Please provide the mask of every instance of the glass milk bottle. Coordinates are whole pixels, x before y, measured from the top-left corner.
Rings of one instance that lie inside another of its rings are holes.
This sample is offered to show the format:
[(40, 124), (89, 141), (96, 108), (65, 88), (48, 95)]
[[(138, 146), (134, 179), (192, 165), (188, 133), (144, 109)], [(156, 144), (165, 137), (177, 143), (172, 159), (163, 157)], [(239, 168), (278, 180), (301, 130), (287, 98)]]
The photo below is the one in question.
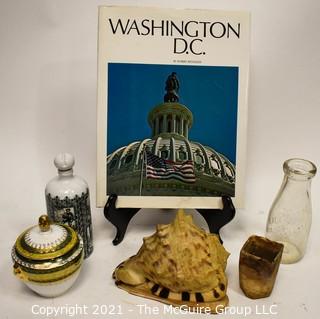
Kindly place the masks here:
[(310, 191), (311, 184), (311, 180), (316, 174), (316, 167), (312, 162), (302, 159), (289, 159), (283, 163), (284, 177), (281, 187), (272, 205), (267, 222), (266, 233), (266, 237), (270, 239), (284, 244), (284, 248), (281, 263), (293, 263), (301, 259), (305, 252), (312, 219), (312, 211)]
[(58, 175), (51, 180), (49, 182), (46, 186), (45, 193), (46, 198), (47, 212), (50, 219), (57, 223), (66, 224), (76, 230), (81, 236), (84, 242), (84, 257), (87, 258), (93, 252), (92, 227), (91, 212), (90, 207), (89, 190), (87, 182), (82, 178), (73, 174), (73, 168), (75, 161), (73, 156), (67, 153), (63, 153), (56, 156), (54, 160), (54, 164), (58, 170)]

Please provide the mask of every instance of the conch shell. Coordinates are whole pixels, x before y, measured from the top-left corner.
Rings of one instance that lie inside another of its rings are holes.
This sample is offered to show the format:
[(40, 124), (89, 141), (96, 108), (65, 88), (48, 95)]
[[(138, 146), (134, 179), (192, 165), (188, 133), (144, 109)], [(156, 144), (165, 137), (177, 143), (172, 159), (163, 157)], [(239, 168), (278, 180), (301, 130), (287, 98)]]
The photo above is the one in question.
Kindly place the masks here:
[(227, 282), (225, 271), (227, 260), (229, 254), (221, 244), (217, 235), (208, 233), (194, 225), (192, 215), (186, 215), (183, 210), (179, 210), (174, 221), (167, 225), (158, 225), (155, 233), (151, 236), (143, 239), (143, 244), (138, 253), (122, 263), (115, 270), (113, 276), (118, 287), (122, 288), (130, 293), (176, 306), (185, 305), (195, 307), (210, 307), (212, 314), (228, 304), (228, 298), (226, 294)]

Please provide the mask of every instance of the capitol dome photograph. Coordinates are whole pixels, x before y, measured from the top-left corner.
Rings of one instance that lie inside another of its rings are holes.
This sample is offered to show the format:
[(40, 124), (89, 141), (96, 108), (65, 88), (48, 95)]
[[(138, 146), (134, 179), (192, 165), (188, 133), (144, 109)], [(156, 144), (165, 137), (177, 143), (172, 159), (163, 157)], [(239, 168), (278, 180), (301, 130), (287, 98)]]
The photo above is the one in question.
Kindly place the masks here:
[(238, 88), (238, 67), (140, 64), (108, 63), (108, 96), (106, 169), (107, 173), (107, 195), (116, 194), (122, 196), (204, 196), (219, 197), (223, 195), (234, 197), (235, 193), (236, 171), (237, 114)]

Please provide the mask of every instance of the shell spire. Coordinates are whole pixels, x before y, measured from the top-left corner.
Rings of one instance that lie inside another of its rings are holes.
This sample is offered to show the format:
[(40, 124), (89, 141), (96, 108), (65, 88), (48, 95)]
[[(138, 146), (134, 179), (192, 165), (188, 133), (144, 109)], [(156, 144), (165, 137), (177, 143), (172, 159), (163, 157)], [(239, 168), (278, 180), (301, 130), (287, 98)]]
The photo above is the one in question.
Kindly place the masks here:
[(192, 216), (190, 215), (186, 215), (183, 209), (179, 209), (177, 213), (175, 218), (174, 223), (180, 225), (178, 224), (182, 224), (186, 222), (191, 223), (193, 223)]

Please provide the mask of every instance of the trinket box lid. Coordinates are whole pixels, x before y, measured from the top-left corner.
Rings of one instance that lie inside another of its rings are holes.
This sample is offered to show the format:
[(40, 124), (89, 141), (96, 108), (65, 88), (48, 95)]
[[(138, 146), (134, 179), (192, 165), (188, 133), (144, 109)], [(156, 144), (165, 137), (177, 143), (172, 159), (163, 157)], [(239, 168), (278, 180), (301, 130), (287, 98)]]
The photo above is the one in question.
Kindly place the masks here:
[(81, 237), (70, 227), (66, 225), (52, 224), (51, 223), (47, 215), (42, 215), (39, 219), (38, 225), (32, 227), (24, 231), (17, 239), (14, 246), (12, 254), (14, 260), (18, 262), (18, 263), (27, 261), (28, 262), (32, 261), (36, 263), (46, 261), (51, 262), (55, 259), (59, 258), (64, 259), (61, 257), (72, 255), (77, 255), (82, 252), (83, 245)]

